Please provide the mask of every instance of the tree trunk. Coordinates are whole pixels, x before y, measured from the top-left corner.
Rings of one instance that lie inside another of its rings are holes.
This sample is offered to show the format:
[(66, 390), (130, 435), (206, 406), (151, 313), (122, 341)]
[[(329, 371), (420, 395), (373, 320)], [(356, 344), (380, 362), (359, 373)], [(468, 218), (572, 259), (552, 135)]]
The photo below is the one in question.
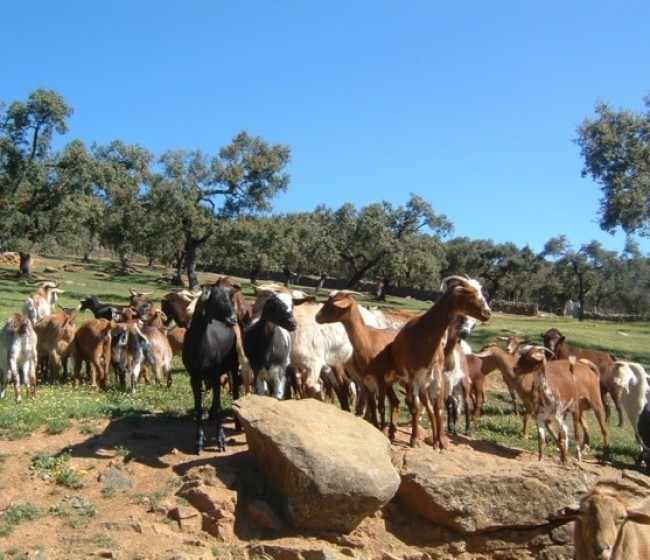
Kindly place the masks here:
[(20, 260), (19, 265), (19, 275), (22, 277), (32, 278), (32, 255), (28, 252), (19, 252), (19, 256)]
[(176, 258), (175, 269), (175, 274), (172, 280), (172, 285), (179, 286), (184, 286), (183, 278), (182, 277), (183, 265), (185, 257), (185, 252), (181, 250), (178, 254)]
[(316, 293), (320, 293), (323, 288), (324, 288), (324, 284), (328, 277), (325, 273), (321, 273), (319, 281), (316, 288)]
[(387, 290), (389, 285), (389, 281), (385, 279), (380, 281), (377, 287), (376, 293), (375, 295), (377, 300), (384, 302), (386, 301)]
[(259, 275), (261, 271), (260, 267), (256, 266), (251, 269), (250, 274), (250, 281), (253, 285), (257, 284), (257, 280)]
[(283, 269), (283, 273), (284, 279), (283, 284), (288, 288), (292, 277), (294, 276), (290, 269), (286, 266)]
[(120, 264), (120, 273), (123, 275), (129, 275), (129, 261), (128, 256), (124, 253), (120, 252), (119, 256)]
[(196, 249), (197, 247), (194, 239), (188, 239), (186, 246), (186, 271), (188, 279), (189, 289), (192, 290), (199, 285), (198, 277), (196, 271)]

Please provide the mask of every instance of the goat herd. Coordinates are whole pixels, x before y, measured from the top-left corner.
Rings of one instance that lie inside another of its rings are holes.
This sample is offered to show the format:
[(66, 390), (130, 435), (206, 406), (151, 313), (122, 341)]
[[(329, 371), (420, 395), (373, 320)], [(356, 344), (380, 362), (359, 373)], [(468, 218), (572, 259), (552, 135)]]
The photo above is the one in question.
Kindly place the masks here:
[[(136, 391), (141, 373), (148, 380), (146, 365), (151, 366), (156, 384), (171, 383), (172, 356), (180, 355), (189, 375), (195, 406), (197, 454), (204, 449), (202, 396), (206, 388), (214, 392), (208, 417), (216, 426), (218, 450), (225, 450), (220, 391), (225, 376), (236, 400), (240, 390), (282, 398), (292, 395), (325, 398), (335, 394), (344, 410), (350, 411), (353, 396), (357, 413), (387, 433), (392, 442), (397, 430), (399, 402), (394, 383), (402, 384), (411, 418), (411, 445), (418, 445), (422, 408), (430, 417), (433, 447), (447, 448), (447, 433), (455, 433), (458, 413), (464, 412), (466, 433), (481, 412), (486, 374), (499, 370), (511, 394), (514, 412), (518, 414), (517, 396), (524, 404), (523, 432), (526, 436), (530, 416), (536, 419), (540, 461), (543, 455), (547, 431), (559, 445), (562, 463), (568, 463), (567, 413), (572, 415), (578, 461), (589, 442), (589, 428), (582, 412), (593, 409), (602, 432), (605, 455), (609, 451), (607, 393), (617, 408), (619, 425), (625, 410), (639, 443), (639, 461), (650, 463), (650, 417), (647, 374), (639, 363), (617, 361), (608, 353), (571, 347), (559, 330), (552, 328), (543, 333), (544, 346), (523, 345), (513, 336), (504, 347), (492, 343), (473, 353), (464, 340), (475, 320), (488, 321), (491, 313), (478, 281), (462, 276), (451, 276), (443, 280), (440, 299), (423, 315), (409, 316), (360, 307), (351, 291), (333, 292), (324, 304), (317, 304), (306, 294), (274, 283), (255, 287), (256, 301), (249, 303), (236, 280), (226, 276), (193, 292), (170, 293), (161, 298), (161, 309), (156, 309), (145, 293), (131, 289), (130, 301), (123, 306), (101, 304), (95, 296), (85, 296), (73, 311), (56, 310), (57, 295), (62, 291), (52, 282), (45, 282), (26, 299), (22, 311), (7, 319), (0, 334), (0, 367), (2, 371), (0, 397), (5, 398), (8, 383), (13, 382), (16, 401), (21, 401), (21, 384), (27, 386), (27, 395), (35, 396), (37, 378), (55, 383), (71, 357), (75, 384), (79, 384), (81, 368), (84, 363), (92, 387), (108, 387), (111, 366), (121, 387)], [(577, 524), (576, 534), (594, 525), (583, 513), (620, 498), (591, 493), (584, 497), (582, 523)], [(75, 327), (76, 316), (87, 308), (95, 317)], [(443, 425), (442, 409), (446, 409), (447, 427)], [(586, 554), (584, 558), (609, 557)], [(385, 401), (390, 404), (387, 420)]]

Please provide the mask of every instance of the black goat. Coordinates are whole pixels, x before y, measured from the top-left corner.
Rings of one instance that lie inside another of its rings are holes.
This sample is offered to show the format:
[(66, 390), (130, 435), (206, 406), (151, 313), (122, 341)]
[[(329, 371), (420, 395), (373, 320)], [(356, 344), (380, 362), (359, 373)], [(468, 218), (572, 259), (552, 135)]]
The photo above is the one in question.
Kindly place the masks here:
[[(233, 375), (237, 373), (239, 368), (234, 327), (238, 322), (230, 297), (233, 288), (213, 286), (204, 286), (196, 303), (196, 307), (184, 338), (182, 357), (183, 363), (189, 374), (194, 399), (196, 423), (196, 451), (199, 455), (204, 448), (203, 415), (202, 396), (204, 385), (212, 391), (212, 401), (207, 421), (214, 421), (216, 425), (217, 443), (219, 451), (225, 451), (225, 436), (222, 423), (221, 394), (221, 375), (227, 373)], [(231, 385), (236, 386), (236, 382), (231, 379)]]
[(116, 322), (124, 322), (128, 319), (137, 317), (138, 314), (136, 310), (128, 306), (117, 306), (110, 304), (103, 304), (99, 302), (97, 296), (91, 295), (81, 297), (79, 310), (82, 311), (87, 309), (91, 311), (95, 317), (105, 319)]

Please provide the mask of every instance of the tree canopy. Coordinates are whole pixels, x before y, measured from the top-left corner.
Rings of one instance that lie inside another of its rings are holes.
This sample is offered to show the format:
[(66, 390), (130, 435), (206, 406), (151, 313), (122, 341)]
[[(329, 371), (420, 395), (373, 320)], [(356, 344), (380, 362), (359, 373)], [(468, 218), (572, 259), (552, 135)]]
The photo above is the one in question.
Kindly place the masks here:
[(579, 125), (577, 143), (581, 149), (581, 154), (584, 159), (583, 177), (589, 175), (602, 186), (602, 195), (599, 216), (600, 227), (605, 231), (612, 232), (619, 226), (627, 235), (637, 233), (643, 236), (650, 235), (650, 96), (643, 99), (646, 109), (644, 114), (627, 110), (614, 110), (605, 102), (598, 102), (596, 106), (596, 118), (587, 118)]

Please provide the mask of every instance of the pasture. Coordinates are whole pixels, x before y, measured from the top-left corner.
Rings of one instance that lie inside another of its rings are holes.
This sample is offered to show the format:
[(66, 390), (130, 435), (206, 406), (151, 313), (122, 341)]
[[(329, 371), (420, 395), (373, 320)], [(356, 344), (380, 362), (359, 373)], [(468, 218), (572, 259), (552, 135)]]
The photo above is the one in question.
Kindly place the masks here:
[[(97, 424), (106, 419), (126, 418), (152, 414), (175, 418), (188, 423), (188, 445), (192, 444), (193, 430), (191, 426), (193, 402), (188, 377), (179, 358), (175, 358), (173, 375), (174, 381), (170, 390), (141, 384), (136, 396), (113, 387), (105, 391), (92, 391), (87, 384), (75, 390), (71, 384), (38, 385), (36, 401), (25, 400), (19, 406), (9, 397), (0, 403), (0, 439), (18, 439), (40, 429), (51, 434), (61, 433), (76, 422), (84, 433), (92, 434)], [(585, 322), (548, 315), (536, 317), (522, 317), (495, 313), (489, 322), (476, 327), (468, 341), (475, 350), (499, 337), (514, 334), (537, 343), (541, 342), (540, 333), (551, 327), (558, 327), (572, 344), (608, 351), (620, 359), (638, 361), (646, 367), (650, 366), (650, 323)], [(126, 304), (130, 288), (153, 293), (150, 297), (158, 306), (162, 294), (178, 290), (163, 279), (170, 276), (169, 270), (138, 265), (130, 276), (117, 276), (112, 261), (66, 261), (36, 256), (33, 270), (39, 279), (55, 280), (65, 292), (58, 300), (61, 307), (75, 307), (84, 295), (95, 294), (102, 303)], [(533, 427), (527, 441), (521, 437), (521, 420), (512, 414), (509, 396), (503, 384), (498, 383), (499, 372), (493, 372), (484, 413), (476, 425), (474, 437), (514, 447), (524, 448), (534, 452), (537, 446)], [(17, 267), (2, 265), (0, 269), (0, 320), (4, 321), (10, 314), (20, 311), (25, 298), (35, 288), (24, 281), (17, 278)], [(623, 428), (616, 427), (615, 411), (610, 421), (611, 459), (615, 466), (631, 465), (636, 455), (633, 432), (626, 418)], [(418, 313), (430, 307), (426, 302), (390, 298), (384, 305)], [(587, 415), (592, 426), (592, 448), (597, 454), (602, 443), (593, 415), (590, 411)], [(217, 275), (199, 273), (200, 282), (213, 282)], [(242, 279), (245, 295), (250, 298), (253, 292), (247, 280)], [(77, 325), (93, 316), (86, 310), (77, 318)], [(400, 423), (408, 425), (410, 417), (404, 407)], [(558, 451), (554, 446), (547, 446), (547, 453), (557, 459)], [(358, 298), (363, 305), (376, 305), (371, 299)], [(422, 424), (428, 428), (427, 419), (422, 417)]]

